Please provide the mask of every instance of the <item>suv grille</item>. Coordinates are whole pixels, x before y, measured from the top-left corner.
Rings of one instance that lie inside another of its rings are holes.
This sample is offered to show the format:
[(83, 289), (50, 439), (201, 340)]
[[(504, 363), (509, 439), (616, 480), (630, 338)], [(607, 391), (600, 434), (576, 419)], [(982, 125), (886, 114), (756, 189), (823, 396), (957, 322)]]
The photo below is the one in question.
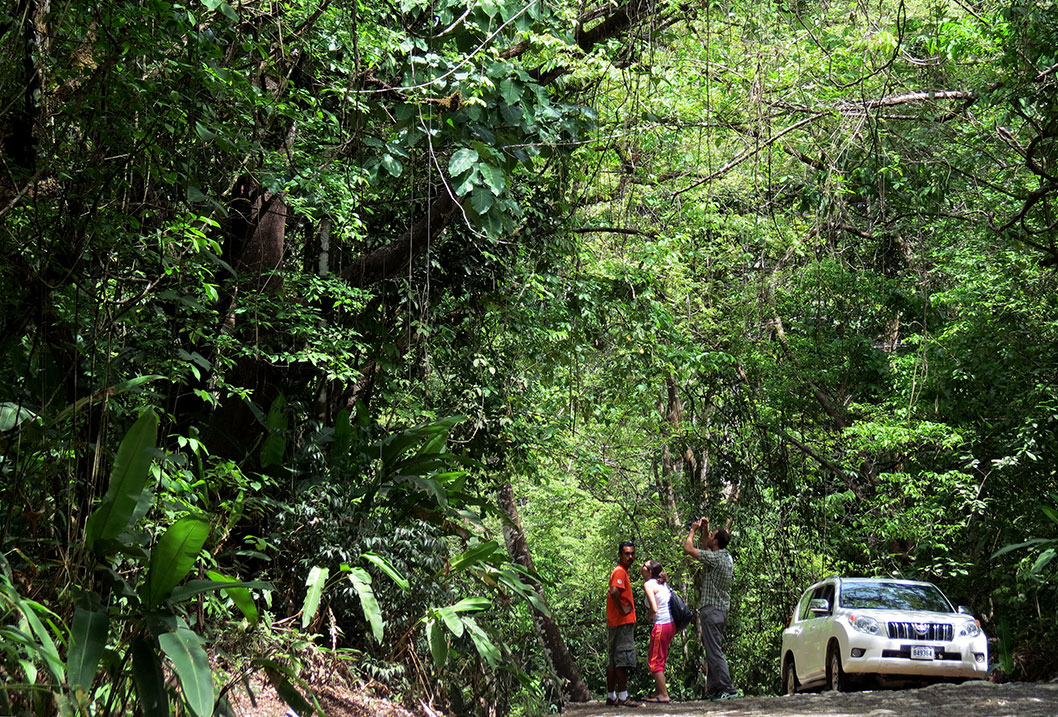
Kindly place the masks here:
[(890, 638), (930, 641), (951, 641), (953, 637), (953, 628), (952, 624), (936, 623), (888, 622), (888, 633)]

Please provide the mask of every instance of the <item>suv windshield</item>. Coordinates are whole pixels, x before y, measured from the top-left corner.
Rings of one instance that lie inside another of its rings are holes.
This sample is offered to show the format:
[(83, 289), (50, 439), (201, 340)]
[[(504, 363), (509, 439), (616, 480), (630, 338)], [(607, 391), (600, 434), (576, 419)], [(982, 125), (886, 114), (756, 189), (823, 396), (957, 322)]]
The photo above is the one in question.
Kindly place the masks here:
[(919, 610), (941, 612), (952, 612), (951, 605), (939, 590), (931, 585), (913, 585), (883, 582), (841, 584), (840, 605), (847, 608), (868, 609)]

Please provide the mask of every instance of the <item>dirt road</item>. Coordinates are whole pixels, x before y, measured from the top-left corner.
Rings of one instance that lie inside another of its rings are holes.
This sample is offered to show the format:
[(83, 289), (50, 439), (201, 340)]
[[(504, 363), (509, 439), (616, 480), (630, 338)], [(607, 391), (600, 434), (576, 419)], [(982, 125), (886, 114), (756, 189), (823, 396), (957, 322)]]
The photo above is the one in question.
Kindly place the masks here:
[(608, 707), (602, 702), (566, 706), (565, 714), (575, 717), (633, 717), (637, 715), (656, 717), (686, 717), (692, 715), (756, 717), (845, 717), (860, 716), (883, 717), (913, 715), (936, 717), (1058, 717), (1058, 683), (1009, 683), (969, 682), (962, 685), (936, 685), (920, 689), (866, 691), (846, 693), (829, 692), (788, 696), (750, 697), (724, 702), (693, 702), (646, 705), (640, 708)]

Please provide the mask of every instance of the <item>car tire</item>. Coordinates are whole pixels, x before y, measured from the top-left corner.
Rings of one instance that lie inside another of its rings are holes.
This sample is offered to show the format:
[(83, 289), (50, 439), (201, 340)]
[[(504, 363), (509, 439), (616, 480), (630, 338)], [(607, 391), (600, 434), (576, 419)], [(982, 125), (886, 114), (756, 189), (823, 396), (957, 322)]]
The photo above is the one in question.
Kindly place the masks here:
[(790, 695), (796, 694), (800, 686), (796, 673), (795, 665), (793, 655), (788, 655), (784, 663), (782, 676), (783, 694)]
[(836, 643), (831, 643), (828, 649), (826, 667), (827, 683), (829, 690), (840, 692), (845, 692), (849, 690), (849, 680), (842, 667), (839, 648)]

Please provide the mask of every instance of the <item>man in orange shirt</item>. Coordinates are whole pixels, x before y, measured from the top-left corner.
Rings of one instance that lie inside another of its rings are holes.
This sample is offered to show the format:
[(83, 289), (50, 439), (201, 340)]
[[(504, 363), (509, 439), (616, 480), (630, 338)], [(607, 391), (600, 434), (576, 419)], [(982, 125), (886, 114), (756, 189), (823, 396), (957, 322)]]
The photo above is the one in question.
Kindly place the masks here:
[(611, 572), (607, 599), (608, 651), (607, 678), (607, 705), (637, 707), (642, 706), (629, 698), (627, 690), (627, 671), (636, 665), (634, 634), (636, 616), (630, 580), (627, 570), (635, 560), (635, 545), (627, 541), (619, 545), (618, 563)]

